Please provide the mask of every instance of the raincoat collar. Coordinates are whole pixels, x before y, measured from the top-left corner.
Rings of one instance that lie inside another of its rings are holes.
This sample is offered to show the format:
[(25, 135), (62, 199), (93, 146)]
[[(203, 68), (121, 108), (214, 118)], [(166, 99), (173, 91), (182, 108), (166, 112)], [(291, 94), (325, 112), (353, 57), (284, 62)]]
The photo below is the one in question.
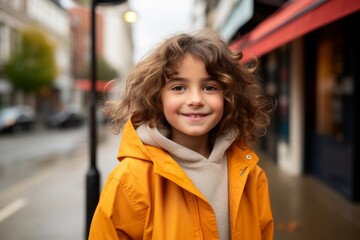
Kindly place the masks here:
[[(170, 180), (205, 200), (205, 198), (199, 191), (175, 160), (173, 160), (169, 154), (160, 148), (143, 144), (136, 131), (130, 119), (125, 125), (123, 130), (122, 137), (118, 153), (118, 160), (121, 161), (127, 157), (144, 161), (152, 162), (154, 167), (154, 173), (158, 174)], [(236, 188), (236, 195), (241, 196), (249, 173), (255, 168), (259, 160), (257, 155), (254, 152), (247, 148), (241, 148), (233, 144), (228, 151), (228, 155), (229, 187), (234, 186), (240, 186), (240, 188)], [(231, 195), (231, 190), (229, 194)]]
[(162, 149), (154, 146), (144, 145), (138, 135), (130, 119), (125, 125), (123, 130), (122, 137), (117, 157), (119, 161), (123, 161), (127, 157), (144, 161), (149, 161), (153, 163), (154, 173), (158, 174), (172, 181), (183, 188), (191, 192), (205, 200), (205, 198), (196, 187), (190, 179), (185, 173), (175, 160), (173, 160), (169, 154)]

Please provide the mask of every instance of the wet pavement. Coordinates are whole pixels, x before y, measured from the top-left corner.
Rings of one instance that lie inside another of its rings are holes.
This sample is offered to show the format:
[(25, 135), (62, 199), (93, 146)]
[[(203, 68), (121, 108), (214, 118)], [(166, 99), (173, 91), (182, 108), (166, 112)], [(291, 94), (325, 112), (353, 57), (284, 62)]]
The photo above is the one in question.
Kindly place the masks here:
[(291, 176), (283, 172), (270, 161), (264, 159), (260, 164), (267, 173), (268, 178), (274, 218), (276, 223), (275, 228), (275, 240), (308, 240), (312, 239), (321, 240), (325, 239), (330, 240), (342, 239), (347, 240), (360, 240), (360, 203), (355, 204), (346, 199), (323, 183), (311, 176), (301, 176), (297, 177)]
[[(47, 168), (14, 184), (0, 191), (0, 240), (40, 240), (44, 239), (61, 240), (70, 240), (85, 239), (85, 179), (89, 164), (88, 146), (85, 142), (81, 147), (58, 157), (57, 161), (50, 161)], [(119, 136), (110, 135), (105, 137), (98, 147), (98, 168), (101, 173), (102, 185), (108, 173), (117, 163), (116, 158)]]
[(55, 162), (65, 156), (69, 155), (73, 152), (83, 147), (88, 143), (87, 139), (88, 133), (88, 127), (85, 125), (78, 128), (60, 129), (52, 129), (50, 130), (38, 127), (33, 132), (24, 132), (12, 134), (0, 134), (0, 192), (7, 187), (20, 180), (35, 174), (39, 171), (45, 170)]
[[(88, 167), (88, 147), (85, 143), (83, 146), (49, 165), (49, 167), (35, 175), (27, 178), (5, 189), (0, 192), (0, 239), (9, 240), (41, 240), (45, 239), (60, 240), (70, 240), (85, 239), (84, 231), (85, 227), (85, 178)], [(276, 223), (274, 239), (314, 240), (322, 239), (333, 240), (337, 239), (356, 240), (360, 239), (360, 205), (351, 203), (325, 185), (310, 176), (293, 177), (284, 173), (270, 161), (262, 160), (261, 165), (266, 171), (269, 181), (273, 212)], [(116, 158), (119, 136), (109, 135), (98, 145), (98, 166), (103, 184), (108, 174), (117, 163)]]

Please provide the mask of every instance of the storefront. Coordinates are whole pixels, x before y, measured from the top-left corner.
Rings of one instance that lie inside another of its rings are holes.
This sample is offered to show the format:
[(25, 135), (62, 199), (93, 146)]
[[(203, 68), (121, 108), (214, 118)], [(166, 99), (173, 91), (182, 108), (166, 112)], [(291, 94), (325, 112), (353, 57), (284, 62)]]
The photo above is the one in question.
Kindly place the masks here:
[(262, 74), (266, 84), (268, 93), (277, 99), (278, 104), (277, 109), (273, 116), (269, 133), (262, 143), (263, 150), (275, 160), (278, 166), (292, 175), (310, 174), (326, 184), (343, 196), (353, 201), (360, 201), (360, 166), (359, 162), (360, 154), (359, 146), (360, 133), (356, 124), (359, 119), (359, 95), (360, 67), (358, 63), (360, 37), (355, 25), (360, 19), (360, 2), (347, 0), (305, 0), (291, 2), (240, 40), (232, 44), (231, 49), (243, 49), (245, 61), (249, 61), (254, 56), (259, 58), (262, 65)]
[(360, 66), (358, 63), (360, 34), (354, 28), (354, 22), (360, 21), (360, 12), (357, 12), (307, 35), (305, 39), (305, 69), (307, 98), (305, 100), (306, 124), (305, 153), (305, 172), (313, 175), (325, 182), (349, 199), (359, 201), (359, 178), (360, 170), (358, 162), (360, 155), (356, 144), (359, 138), (359, 132), (355, 124), (359, 118), (357, 106), (359, 95)]

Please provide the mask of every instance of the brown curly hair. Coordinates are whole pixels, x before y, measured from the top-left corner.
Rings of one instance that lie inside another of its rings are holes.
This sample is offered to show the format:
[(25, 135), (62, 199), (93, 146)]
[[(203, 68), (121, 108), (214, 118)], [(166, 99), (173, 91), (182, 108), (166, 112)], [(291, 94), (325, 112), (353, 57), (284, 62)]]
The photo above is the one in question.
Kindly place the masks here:
[(236, 142), (240, 145), (254, 146), (258, 142), (258, 138), (265, 134), (270, 121), (269, 114), (273, 108), (273, 104), (266, 97), (261, 84), (255, 74), (255, 67), (246, 66), (240, 63), (242, 52), (232, 52), (222, 38), (214, 30), (205, 29), (189, 34), (182, 33), (171, 37), (166, 40), (140, 61), (128, 78), (124, 98), (117, 106), (112, 121), (114, 128), (118, 133), (130, 116), (135, 127), (147, 122), (152, 126), (159, 124), (168, 125), (163, 113), (160, 93), (166, 83), (166, 79), (171, 79), (176, 72), (173, 72), (181, 62), (186, 54), (190, 54), (204, 63), (207, 73), (222, 84), (224, 97), (224, 113), (222, 119), (212, 131), (211, 135), (215, 137), (228, 131), (234, 131), (237, 135)]

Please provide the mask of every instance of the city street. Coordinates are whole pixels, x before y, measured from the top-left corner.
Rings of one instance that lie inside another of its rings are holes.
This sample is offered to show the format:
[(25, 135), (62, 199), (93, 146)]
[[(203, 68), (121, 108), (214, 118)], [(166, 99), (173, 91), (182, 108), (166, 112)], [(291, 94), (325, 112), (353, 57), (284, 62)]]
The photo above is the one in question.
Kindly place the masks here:
[[(49, 151), (50, 145), (55, 153), (49, 161), (44, 159), (38, 164), (25, 164), (23, 159), (20, 165), (29, 166), (37, 171), (30, 173), (24, 174), (16, 181), (3, 186), (0, 192), (0, 239), (10, 240), (15, 239), (39, 240), (44, 239), (84, 239), (85, 219), (85, 178), (88, 167), (88, 163), (87, 128), (72, 130), (51, 132), (47, 134), (41, 132), (27, 136), (15, 136), (9, 140), (1, 139), (1, 149), (5, 152), (2, 143), (6, 142), (10, 148), (12, 141), (20, 140), (28, 154), (33, 151), (26, 146), (31, 138), (34, 146), (34, 153), (42, 145)], [(101, 174), (102, 185), (108, 173), (117, 164), (116, 155), (119, 136), (115, 136), (103, 133), (98, 153), (98, 167)], [(11, 175), (17, 176), (17, 168), (11, 167), (14, 171), (6, 173), (9, 179)], [(56, 142), (63, 147), (56, 146)]]
[[(274, 219), (274, 240), (360, 240), (360, 132), (357, 125), (360, 119), (358, 108), (360, 96), (360, 69), (358, 65), (360, 35), (355, 23), (360, 21), (360, 1), (344, 0), (258, 0), (208, 1), (74, 0), (0, 0), (0, 240), (86, 240), (86, 188), (86, 178), (93, 155), (90, 146), (97, 135), (96, 165), (100, 175), (100, 191), (111, 170), (118, 164), (117, 155), (121, 136), (106, 132), (104, 124), (113, 113), (121, 119), (123, 110), (136, 117), (143, 96), (154, 107), (159, 100), (166, 111), (173, 113), (195, 99), (202, 103), (197, 112), (211, 116), (223, 102), (224, 117), (236, 116), (233, 123), (250, 128), (239, 132), (241, 140), (248, 141), (247, 136), (261, 134), (269, 113), (268, 131), (260, 141), (260, 147), (254, 150), (260, 157), (259, 165), (264, 171), (268, 180), (271, 208)], [(185, 94), (168, 98), (162, 91), (155, 98), (151, 95), (157, 88), (147, 89), (151, 84), (159, 87), (171, 75), (185, 80), (187, 85), (181, 86)], [(198, 87), (197, 71), (187, 65), (187, 54), (193, 55), (202, 73), (217, 82), (216, 95)], [(262, 201), (248, 201), (245, 196), (239, 201), (255, 203), (250, 207), (255, 210)], [(88, 127), (98, 123), (98, 134), (91, 135)], [(188, 86), (195, 82), (200, 94), (196, 96)], [(259, 223), (241, 221), (242, 226), (255, 226)], [(182, 37), (189, 33), (190, 42), (183, 44)], [(89, 121), (95, 107), (96, 122)], [(129, 192), (129, 201), (138, 197)], [(125, 102), (125, 107), (119, 109), (117, 105)], [(247, 166), (240, 175), (251, 169)], [(209, 145), (202, 149), (209, 153)], [(251, 215), (264, 215), (255, 211)], [(229, 105), (234, 110), (228, 114)], [(238, 191), (229, 187), (228, 192)], [(238, 227), (237, 222), (230, 227)]]
[(59, 156), (70, 153), (88, 144), (87, 138), (88, 134), (88, 129), (86, 125), (79, 128), (63, 129), (51, 129), (51, 130), (38, 127), (31, 132), (21, 132), (13, 134), (0, 134), (0, 191), (4, 188), (23, 178), (35, 173), (40, 170), (45, 168), (54, 161), (58, 160)]

